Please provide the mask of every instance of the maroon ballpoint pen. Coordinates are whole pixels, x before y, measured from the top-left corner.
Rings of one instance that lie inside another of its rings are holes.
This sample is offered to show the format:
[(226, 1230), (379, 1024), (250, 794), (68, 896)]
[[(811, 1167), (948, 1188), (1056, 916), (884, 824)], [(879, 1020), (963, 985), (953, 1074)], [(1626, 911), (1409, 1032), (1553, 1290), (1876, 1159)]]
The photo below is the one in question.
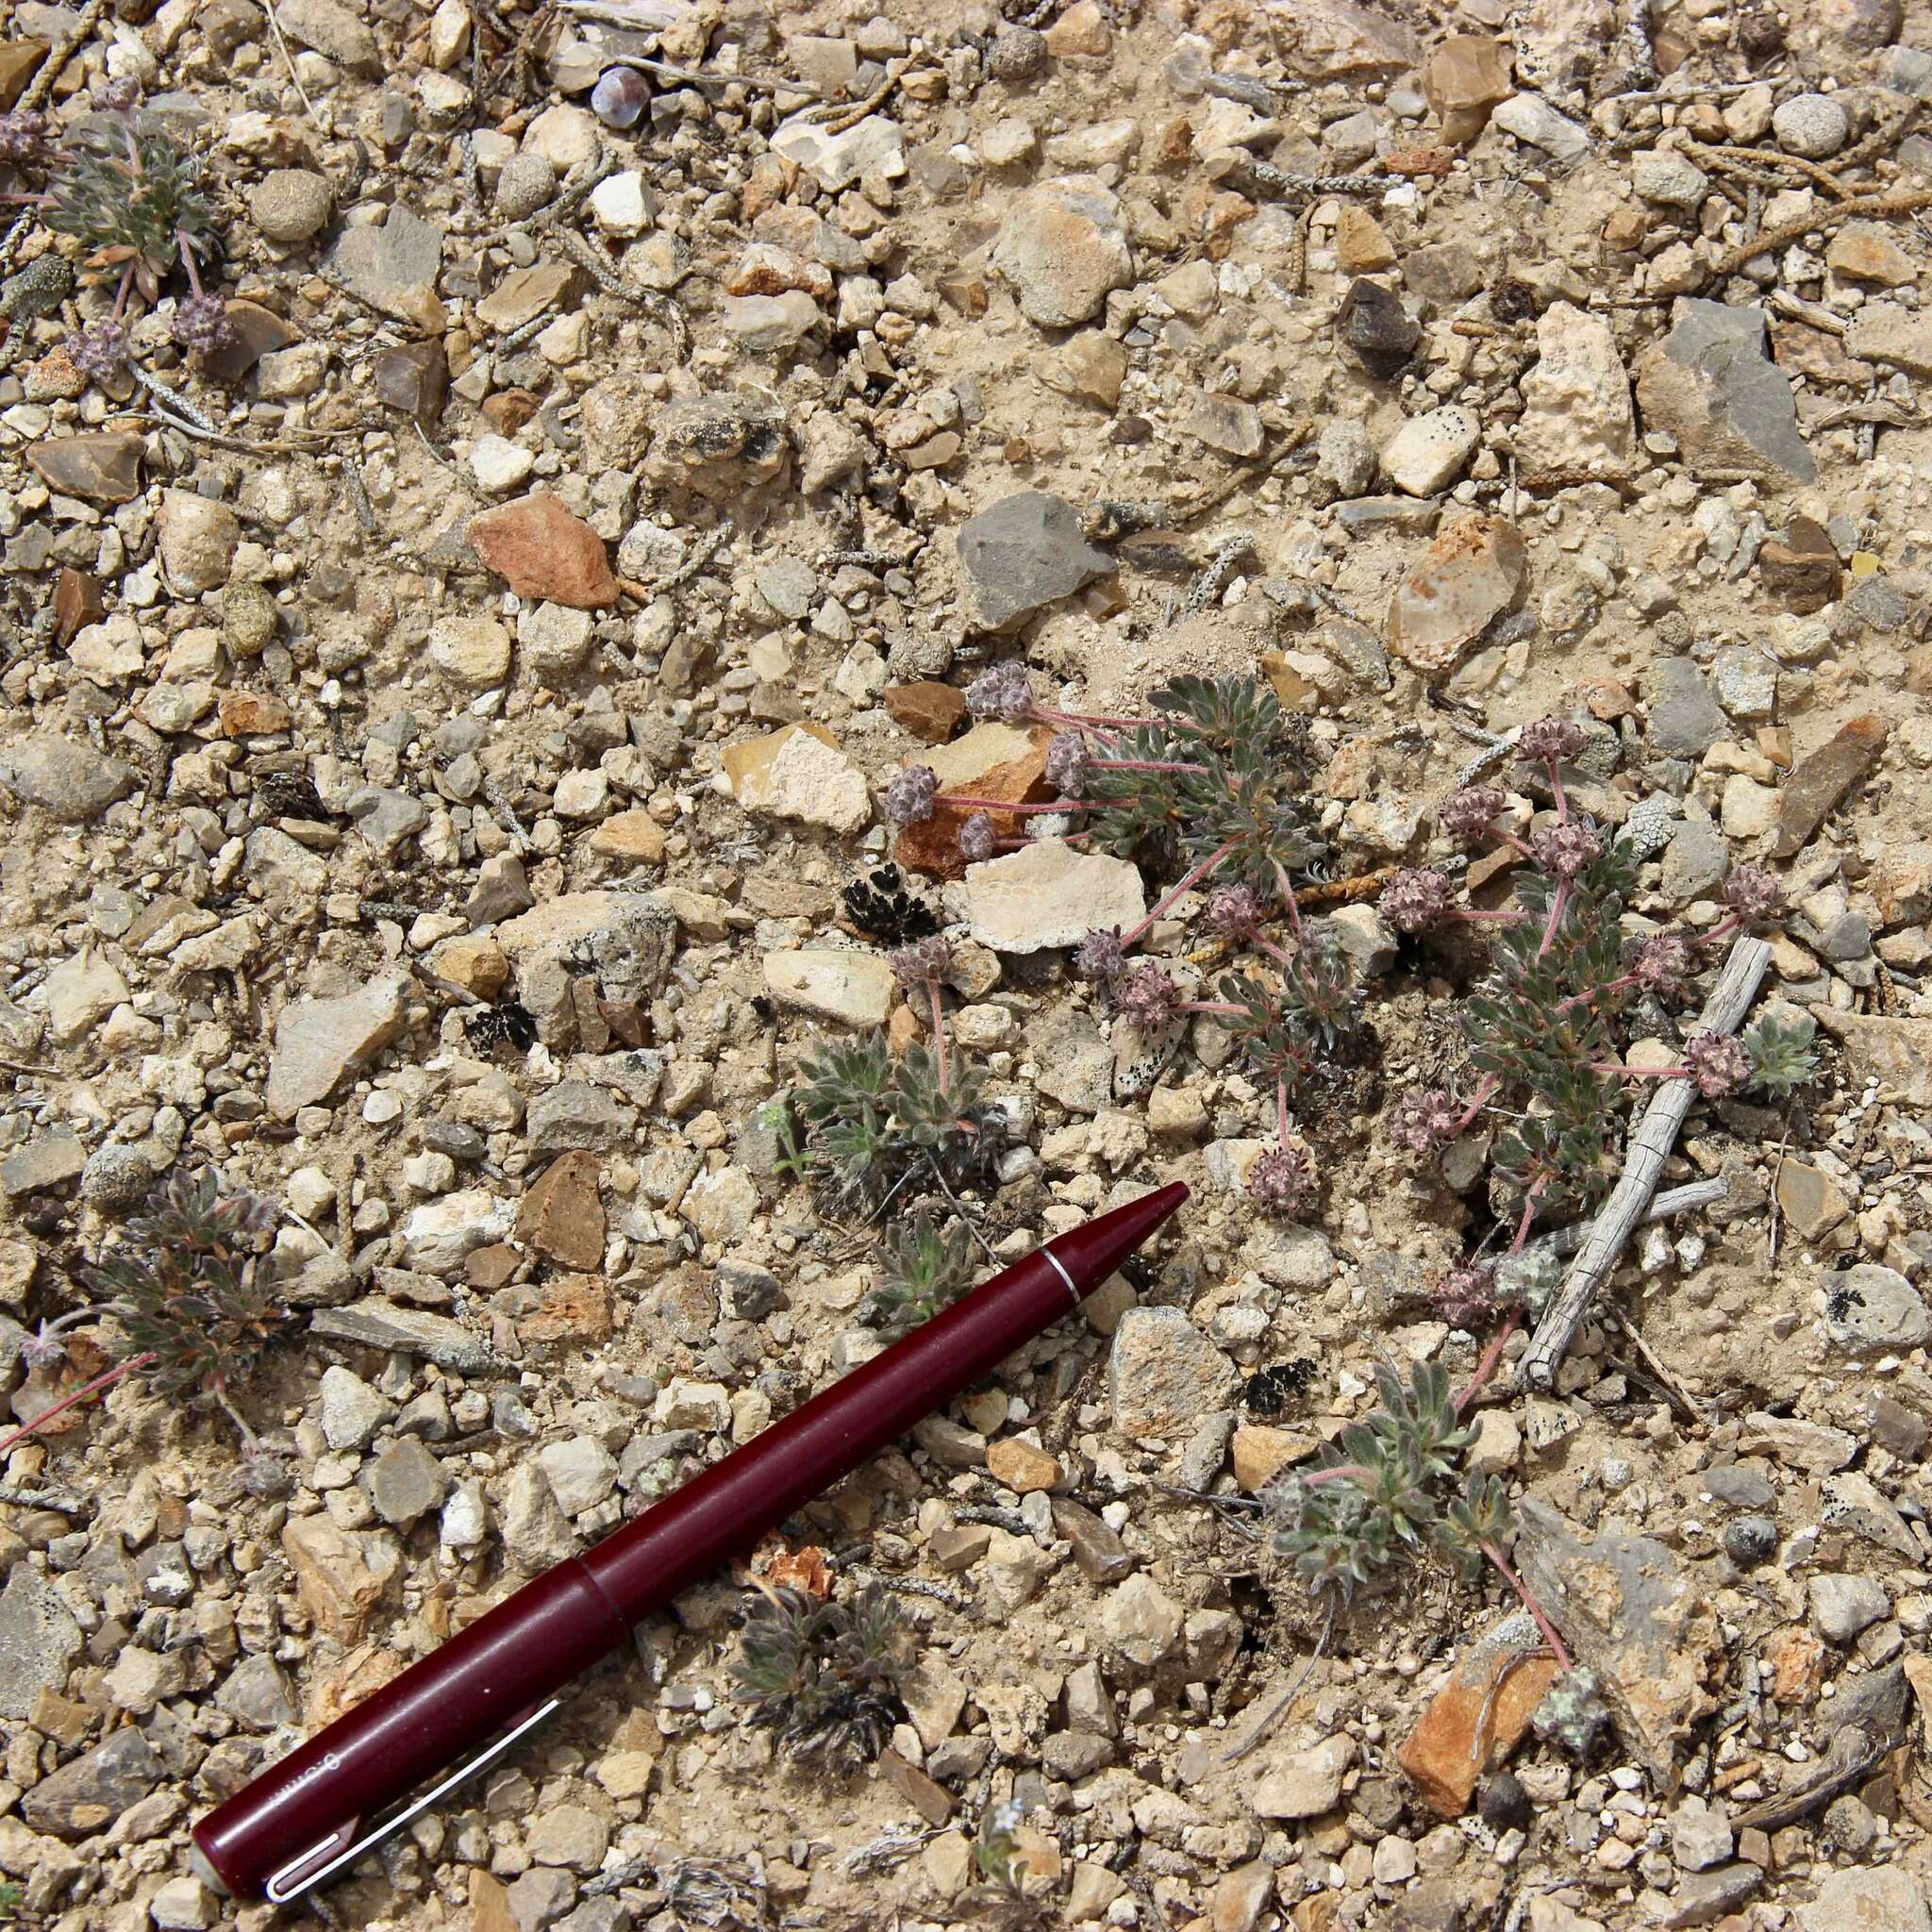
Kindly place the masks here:
[[(1047, 1242), (585, 1552), (545, 1572), (253, 1781), (194, 1826), (193, 1839), (208, 1866), (231, 1894), (285, 1902), (329, 1878), (500, 1757), (559, 1706), (562, 1690), (628, 1639), (633, 1626), (841, 1479), (1074, 1307), (1124, 1261), (1187, 1199), (1188, 1188), (1175, 1182)], [(435, 1787), (405, 1806), (407, 1795), (441, 1773)]]

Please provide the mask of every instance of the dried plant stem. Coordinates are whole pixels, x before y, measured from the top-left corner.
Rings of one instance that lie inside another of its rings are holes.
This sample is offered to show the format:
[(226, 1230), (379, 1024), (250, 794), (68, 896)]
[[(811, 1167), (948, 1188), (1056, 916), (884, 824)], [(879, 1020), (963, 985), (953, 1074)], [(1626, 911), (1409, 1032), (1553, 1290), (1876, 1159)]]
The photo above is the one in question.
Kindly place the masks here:
[(16, 1444), (91, 1394), (108, 1387), (158, 1358), (152, 1352), (118, 1364), (72, 1391), (64, 1398), (0, 1440), (0, 1455), (4, 1455)]
[(1816, 232), (1827, 232), (1849, 221), (1867, 217), (1908, 214), (1932, 205), (1932, 191), (1915, 191), (1907, 192), (1862, 196), (1839, 202), (1830, 208), (1802, 216), (1734, 247), (1714, 264), (1714, 273), (1721, 277), (1734, 274), (1748, 262)]
[[(1549, 1388), (1595, 1297), (1650, 1202), (1664, 1166), (1698, 1091), (1693, 1080), (1678, 1079), (1662, 1082), (1631, 1140), (1624, 1170), (1593, 1224), (1577, 1258), (1540, 1323), (1517, 1373), (1524, 1387)], [(1769, 965), (1772, 951), (1765, 941), (1740, 935), (1734, 943), (1699, 1023), (1699, 1030), (1721, 1036), (1735, 1033), (1750, 1008)]]
[(96, 25), (108, 9), (109, 0), (88, 0), (75, 21), (73, 33), (48, 56), (17, 105), (25, 110), (37, 110), (42, 107), (70, 59), (91, 38)]
[(303, 83), (300, 78), (277, 16), (275, 0), (262, 0), (272, 35), (290, 79), (302, 102), (307, 116), (319, 132), (326, 133)]

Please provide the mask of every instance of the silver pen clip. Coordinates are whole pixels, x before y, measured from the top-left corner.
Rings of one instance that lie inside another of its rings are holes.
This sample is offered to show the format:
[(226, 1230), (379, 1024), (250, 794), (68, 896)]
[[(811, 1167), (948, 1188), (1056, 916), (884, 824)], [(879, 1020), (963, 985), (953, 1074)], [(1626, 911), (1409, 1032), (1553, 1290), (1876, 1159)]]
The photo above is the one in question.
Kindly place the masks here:
[(314, 1888), (333, 1874), (404, 1828), (415, 1817), (436, 1806), (451, 1791), (484, 1770), (561, 1707), (562, 1700), (553, 1697), (415, 1801), (359, 1836), (361, 1820), (351, 1820), (273, 1874), (263, 1886), (266, 1899), (277, 1904), (287, 1903)]

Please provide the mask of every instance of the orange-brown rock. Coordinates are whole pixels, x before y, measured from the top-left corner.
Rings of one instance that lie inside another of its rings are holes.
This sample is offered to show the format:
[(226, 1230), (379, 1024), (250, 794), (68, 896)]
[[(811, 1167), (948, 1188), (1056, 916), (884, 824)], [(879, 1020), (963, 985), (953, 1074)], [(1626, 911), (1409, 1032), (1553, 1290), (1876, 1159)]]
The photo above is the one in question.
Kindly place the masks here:
[(600, 1164), (593, 1154), (580, 1150), (564, 1153), (551, 1164), (522, 1200), (513, 1231), (515, 1239), (561, 1267), (581, 1273), (596, 1273), (602, 1269), (606, 1236), (606, 1217), (599, 1192)]
[(532, 1343), (573, 1341), (597, 1342), (608, 1340), (614, 1329), (608, 1290), (601, 1277), (584, 1274), (567, 1274), (544, 1282), (536, 1291), (535, 1304), (516, 1320), (516, 1332), (522, 1341)]
[(572, 514), (557, 497), (540, 491), (473, 516), (466, 530), (468, 541), (487, 569), (505, 579), (515, 593), (590, 610), (616, 603), (619, 589), (609, 567), (604, 540), (587, 524)]
[(965, 712), (964, 696), (956, 687), (932, 679), (889, 688), (883, 693), (884, 706), (894, 721), (927, 744), (942, 744), (951, 739)]
[(311, 1683), (305, 1699), (304, 1715), (307, 1727), (313, 1731), (334, 1722), (395, 1678), (408, 1667), (408, 1659), (384, 1644), (365, 1643), (349, 1652), (340, 1662)]
[[(1049, 802), (1055, 794), (1044, 776), (1046, 750), (1052, 734), (1042, 726), (1024, 735), (1008, 727), (979, 726), (942, 750), (958, 758), (912, 759), (932, 764), (939, 773), (943, 791), (930, 818), (901, 830), (892, 855), (903, 869), (937, 878), (960, 878), (966, 870), (958, 849), (958, 832), (973, 810), (944, 803), (944, 791), (1011, 804)], [(1024, 736), (1029, 745), (1024, 752), (989, 766), (973, 756), (974, 741), (992, 730), (1004, 731), (1014, 747)], [(991, 811), (996, 835), (1008, 839), (1023, 836), (1026, 813)]]
[(1532, 1714), (1560, 1673), (1553, 1658), (1525, 1653), (1510, 1633), (1520, 1627), (1513, 1617), (1473, 1644), (1398, 1752), (1398, 1760), (1436, 1814), (1448, 1819), (1466, 1812), (1479, 1777), (1503, 1763), (1527, 1729)]
[(279, 697), (242, 691), (224, 690), (218, 695), (218, 716), (222, 735), (228, 739), (287, 731), (292, 723), (292, 714), (288, 703)]

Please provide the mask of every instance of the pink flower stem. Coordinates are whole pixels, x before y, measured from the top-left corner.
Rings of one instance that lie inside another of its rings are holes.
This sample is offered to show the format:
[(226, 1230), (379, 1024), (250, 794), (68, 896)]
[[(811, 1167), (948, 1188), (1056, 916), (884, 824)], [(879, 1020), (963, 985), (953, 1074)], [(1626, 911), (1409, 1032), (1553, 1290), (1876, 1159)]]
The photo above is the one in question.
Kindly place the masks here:
[(133, 284), (134, 269), (131, 263), (124, 269), (117, 287), (116, 297), (110, 319), (114, 324), (119, 324), (125, 312), (126, 301)]
[(1545, 1177), (1539, 1177), (1529, 1189), (1509, 1252), (1512, 1256), (1521, 1252), (1527, 1239), (1534, 1218), (1540, 1195), (1545, 1184)]
[(1292, 932), (1298, 942), (1303, 935), (1297, 898), (1284, 866), (1275, 858), (1272, 863)]
[(1288, 1147), (1290, 1134), (1286, 1079), (1278, 1077), (1275, 1091), (1278, 1142), (1284, 1150)]
[(1566, 1674), (1573, 1669), (1573, 1661), (1558, 1633), (1544, 1608), (1513, 1570), (1493, 1542), (1485, 1540), (1480, 1546), (1484, 1555), (1511, 1587), (1531, 1614), (1562, 1672)]
[(1191, 868), (1182, 877), (1134, 927), (1122, 935), (1123, 946), (1134, 943), (1182, 896), (1235, 849), (1237, 841), (1230, 839)]
[(1177, 772), (1206, 774), (1208, 768), (1199, 764), (1186, 761), (1100, 758), (1091, 761), (1093, 769), (1111, 771)]
[(940, 794), (935, 800), (936, 805), (943, 805), (964, 811), (982, 810), (994, 813), (1039, 814), (1104, 809), (1104, 801), (1064, 800), (1041, 803), (1019, 803), (956, 794)]
[(943, 1093), (948, 1086), (946, 1050), (940, 987), (937, 978), (926, 982), (930, 1000), (939, 1090)]
[(1257, 948), (1274, 960), (1286, 971), (1292, 972), (1295, 966), (1294, 958), (1281, 947), (1257, 934), (1252, 941)]
[(1560, 1015), (1577, 1007), (1592, 1005), (1596, 1000), (1617, 993), (1638, 983), (1638, 974), (1628, 974), (1620, 976), (1594, 989), (1572, 995), (1560, 1002), (1553, 1011), (1553, 1015)]
[(0, 1439), (0, 1455), (4, 1455), (17, 1443), (89, 1395), (108, 1386), (157, 1359), (158, 1356), (151, 1351), (123, 1362), (96, 1376), (25, 1424)]
[(1527, 917), (1522, 910), (1509, 908), (1450, 908), (1444, 916), (1447, 920), (1472, 923), (1486, 922), (1517, 923)]
[(1342, 1464), (1316, 1470), (1298, 1479), (1307, 1486), (1310, 1487), (1337, 1481), (1357, 1479), (1369, 1474), (1365, 1466)]
[(1661, 1069), (1639, 1069), (1618, 1062), (1591, 1062), (1591, 1072), (1635, 1079), (1651, 1078), (1662, 1079), (1693, 1077), (1691, 1069), (1686, 1063)]
[(1568, 823), (1569, 813), (1566, 794), (1557, 760), (1551, 759), (1547, 761), (1547, 768), (1557, 811), (1559, 824)]
[(175, 235), (178, 251), (189, 279), (192, 294), (197, 298), (203, 295), (204, 291), (198, 272), (194, 249), (189, 237), (183, 227), (177, 226)]
[(1499, 1084), (1497, 1076), (1486, 1074), (1463, 1114), (1457, 1120), (1447, 1138), (1453, 1140), (1459, 1137), (1482, 1110)]
[(1522, 1312), (1520, 1307), (1512, 1307), (1504, 1324), (1487, 1347), (1470, 1381), (1454, 1399), (1454, 1407), (1459, 1417), (1481, 1391), (1493, 1373), (1508, 1340), (1520, 1324)]
[(1707, 932), (1697, 937), (1696, 943), (1703, 946), (1711, 946), (1725, 939), (1744, 924), (1742, 915), (1733, 912)]
[(1212, 1001), (1179, 1002), (1174, 1010), (1220, 1016), (1239, 1016), (1247, 1009), (1235, 1003)]
[(1548, 952), (1553, 942), (1567, 902), (1570, 882), (1559, 878), (1536, 958), (1541, 960)]

